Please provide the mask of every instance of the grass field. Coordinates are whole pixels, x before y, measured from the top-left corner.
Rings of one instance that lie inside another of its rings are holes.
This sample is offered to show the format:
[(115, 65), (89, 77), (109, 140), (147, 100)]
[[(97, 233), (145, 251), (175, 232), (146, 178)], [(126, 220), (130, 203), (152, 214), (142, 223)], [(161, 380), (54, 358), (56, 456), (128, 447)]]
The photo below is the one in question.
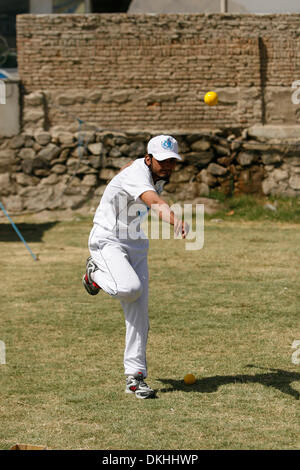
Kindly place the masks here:
[[(6, 364), (0, 365), (1, 409), (0, 448), (7, 449), (17, 443), (43, 445), (55, 449), (300, 449), (300, 366), (292, 362), (292, 341), (300, 340), (299, 303), (300, 299), (299, 268), (300, 226), (296, 211), (294, 218), (272, 220), (274, 215), (243, 218), (236, 204), (234, 214), (217, 223), (206, 218), (204, 248), (199, 251), (185, 251), (185, 240), (151, 240), (149, 256), (150, 288), (150, 330), (148, 348), (149, 384), (157, 390), (158, 399), (142, 401), (124, 394), (123, 357), (125, 327), (120, 303), (103, 292), (96, 297), (88, 296), (80, 283), (88, 253), (86, 245), (93, 217), (76, 215), (65, 221), (46, 221), (34, 216), (24, 216), (15, 219), (34, 253), (39, 253), (39, 261), (35, 262), (2, 216), (0, 220), (0, 255), (1, 277), (0, 338), (6, 344)], [(186, 386), (183, 382), (184, 375), (190, 372), (196, 375), (196, 385)]]

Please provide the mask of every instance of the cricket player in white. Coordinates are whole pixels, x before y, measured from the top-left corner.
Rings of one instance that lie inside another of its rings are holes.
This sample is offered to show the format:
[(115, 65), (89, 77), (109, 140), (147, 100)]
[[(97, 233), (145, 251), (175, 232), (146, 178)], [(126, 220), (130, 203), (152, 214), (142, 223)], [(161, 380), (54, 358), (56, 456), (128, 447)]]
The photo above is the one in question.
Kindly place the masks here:
[(181, 159), (178, 153), (178, 143), (172, 136), (161, 135), (151, 139), (148, 143), (146, 156), (135, 160), (126, 165), (108, 184), (101, 199), (93, 220), (94, 224), (89, 237), (89, 248), (91, 256), (87, 259), (86, 272), (83, 278), (83, 284), (89, 294), (95, 295), (101, 290), (120, 300), (125, 315), (126, 335), (124, 358), (124, 364), (126, 379), (126, 393), (134, 393), (137, 398), (152, 398), (156, 393), (144, 381), (147, 375), (146, 349), (149, 325), (148, 312), (148, 271), (147, 258), (149, 241), (140, 227), (142, 212), (147, 213), (147, 209), (152, 206), (160, 218), (174, 226), (175, 233), (185, 238), (188, 232), (188, 225), (177, 218), (169, 206), (160, 196), (163, 189), (163, 185), (169, 178), (176, 165), (176, 161)]

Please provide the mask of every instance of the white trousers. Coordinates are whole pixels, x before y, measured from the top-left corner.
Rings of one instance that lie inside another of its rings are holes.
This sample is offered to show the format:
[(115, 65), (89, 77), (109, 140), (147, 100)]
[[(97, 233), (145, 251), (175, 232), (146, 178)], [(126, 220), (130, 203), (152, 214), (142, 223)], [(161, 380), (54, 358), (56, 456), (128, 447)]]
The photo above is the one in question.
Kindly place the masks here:
[(148, 264), (147, 259), (149, 243), (148, 239), (128, 240), (120, 240), (109, 237), (105, 233), (99, 226), (94, 225), (89, 238), (89, 249), (93, 260), (99, 269), (92, 275), (94, 282), (100, 286), (104, 291), (120, 300), (124, 312), (126, 331), (124, 358), (124, 367), (126, 375), (130, 375), (135, 373), (141, 371), (146, 378), (147, 374), (146, 350), (149, 326), (148, 311)]

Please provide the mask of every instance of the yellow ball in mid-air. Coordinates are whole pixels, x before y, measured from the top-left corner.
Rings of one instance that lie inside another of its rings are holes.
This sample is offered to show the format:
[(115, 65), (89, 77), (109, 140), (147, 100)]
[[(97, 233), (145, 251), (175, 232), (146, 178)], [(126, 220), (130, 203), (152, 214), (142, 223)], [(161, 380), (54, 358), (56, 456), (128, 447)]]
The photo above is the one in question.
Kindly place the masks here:
[(205, 94), (204, 99), (205, 103), (210, 106), (215, 106), (218, 102), (218, 94), (216, 92), (210, 91)]
[(184, 383), (188, 385), (194, 384), (196, 381), (196, 379), (194, 375), (192, 374), (186, 374), (184, 378)]

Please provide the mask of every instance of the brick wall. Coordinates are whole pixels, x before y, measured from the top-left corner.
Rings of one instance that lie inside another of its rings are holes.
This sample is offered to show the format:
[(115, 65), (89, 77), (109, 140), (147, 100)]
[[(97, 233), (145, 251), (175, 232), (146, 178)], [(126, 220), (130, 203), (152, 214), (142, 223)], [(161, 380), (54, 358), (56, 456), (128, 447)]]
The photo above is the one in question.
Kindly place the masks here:
[[(103, 128), (126, 130), (133, 130), (194, 132), (200, 129), (213, 127), (228, 128), (244, 128), (256, 123), (269, 124), (300, 124), (300, 107), (291, 103), (291, 83), (300, 78), (300, 14), (259, 16), (253, 15), (184, 14), (160, 15), (93, 14), (88, 15), (20, 15), (17, 19), (17, 35), (19, 74), (24, 86), (24, 93), (41, 92), (39, 105), (31, 98), (24, 101), (23, 128), (42, 127), (46, 129), (58, 124), (66, 126), (76, 123), (74, 115)], [(220, 104), (212, 109), (203, 104), (204, 93), (212, 89), (219, 92)]]

